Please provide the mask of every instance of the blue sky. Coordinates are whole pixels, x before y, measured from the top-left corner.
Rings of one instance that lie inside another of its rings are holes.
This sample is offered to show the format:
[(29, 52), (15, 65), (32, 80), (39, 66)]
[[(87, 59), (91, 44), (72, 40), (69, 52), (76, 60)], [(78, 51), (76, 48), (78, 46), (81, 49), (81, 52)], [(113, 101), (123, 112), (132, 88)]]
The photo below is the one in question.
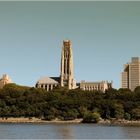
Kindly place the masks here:
[(0, 5), (0, 75), (7, 73), (15, 83), (22, 85), (34, 86), (37, 80), (42, 76), (60, 76), (60, 65), (62, 41), (69, 38), (72, 41), (74, 58), (74, 70), (75, 78), (77, 82), (84, 80), (88, 81), (113, 80), (113, 84), (114, 88), (120, 88), (120, 74), (123, 69), (123, 64), (124, 64), (130, 61), (131, 57), (136, 56), (140, 56), (140, 1), (134, 2), (110, 2), (99, 2), (95, 1), (87, 2), (46, 2), (2, 2), (1, 0)]

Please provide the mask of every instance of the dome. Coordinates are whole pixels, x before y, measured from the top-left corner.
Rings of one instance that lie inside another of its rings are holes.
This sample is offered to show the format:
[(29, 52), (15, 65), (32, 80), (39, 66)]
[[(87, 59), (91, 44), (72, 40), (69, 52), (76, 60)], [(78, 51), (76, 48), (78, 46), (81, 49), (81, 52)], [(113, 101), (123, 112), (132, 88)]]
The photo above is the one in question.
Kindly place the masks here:
[(53, 79), (49, 77), (42, 77), (36, 82), (39, 84), (48, 84), (46, 83), (53, 84), (58, 84), (58, 82)]

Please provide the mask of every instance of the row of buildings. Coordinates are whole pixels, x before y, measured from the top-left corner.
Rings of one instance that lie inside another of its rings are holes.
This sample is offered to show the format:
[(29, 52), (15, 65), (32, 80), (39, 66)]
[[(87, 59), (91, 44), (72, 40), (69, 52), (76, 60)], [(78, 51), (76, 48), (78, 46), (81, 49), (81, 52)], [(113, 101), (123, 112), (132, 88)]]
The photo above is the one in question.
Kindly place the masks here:
[[(61, 67), (60, 76), (58, 77), (43, 77), (38, 80), (36, 84), (36, 87), (39, 88), (43, 88), (47, 90), (47, 91), (51, 90), (56, 87), (59, 86), (63, 87), (66, 86), (70, 89), (80, 88), (80, 89), (84, 90), (88, 90), (90, 91), (95, 90), (99, 90), (103, 92), (105, 92), (106, 89), (112, 88), (112, 81), (110, 82), (103, 80), (104, 81), (93, 82), (81, 81), (80, 83), (76, 83), (75, 78), (74, 80), (73, 62), (73, 58), (72, 45), (70, 40), (64, 40), (63, 43), (62, 51), (61, 56)], [(132, 92), (138, 86), (140, 86), (140, 58), (138, 57), (132, 57), (132, 61), (124, 65), (124, 70), (121, 74), (121, 87), (130, 89)]]
[[(81, 81), (80, 83), (76, 83), (76, 80), (74, 79), (74, 75), (73, 56), (72, 45), (70, 40), (64, 40), (63, 43), (61, 57), (61, 67), (60, 76), (56, 77), (42, 77), (36, 82), (35, 87), (38, 88), (42, 88), (47, 90), (48, 91), (49, 91), (59, 86), (64, 87), (68, 87), (68, 89), (74, 89), (79, 88), (82, 90), (87, 90), (89, 91), (96, 90), (100, 91), (105, 92), (106, 89), (112, 88), (112, 81), (110, 82), (103, 80), (104, 81), (93, 82)], [(132, 92), (138, 86), (140, 86), (140, 58), (138, 57), (132, 57), (132, 61), (124, 65), (124, 70), (121, 74), (121, 82), (122, 88), (127, 88), (131, 90)], [(7, 74), (4, 74), (0, 80), (0, 88), (3, 88), (4, 85), (9, 83), (13, 83), (12, 81)]]

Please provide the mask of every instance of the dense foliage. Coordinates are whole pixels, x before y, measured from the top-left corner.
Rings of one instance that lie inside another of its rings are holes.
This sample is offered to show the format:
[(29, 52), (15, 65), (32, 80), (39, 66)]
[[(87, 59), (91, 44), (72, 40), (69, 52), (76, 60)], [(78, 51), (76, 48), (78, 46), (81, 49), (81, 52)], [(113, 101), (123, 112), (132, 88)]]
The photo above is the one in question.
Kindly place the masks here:
[(95, 122), (99, 121), (99, 118), (108, 119), (112, 118), (121, 119), (125, 118), (129, 120), (132, 119), (140, 119), (140, 87), (137, 87), (134, 92), (133, 92), (128, 89), (120, 89), (118, 90), (114, 89), (110, 89), (103, 93), (99, 91), (81, 91), (80, 89), (70, 90), (63, 88), (57, 88), (52, 91), (48, 92), (46, 90), (19, 86), (15, 84), (8, 84), (2, 89), (0, 89), (0, 117), (38, 117), (44, 119), (51, 120), (55, 118), (58, 118), (62, 120), (69, 120), (77, 118), (83, 118), (85, 122), (91, 122), (89, 121)]

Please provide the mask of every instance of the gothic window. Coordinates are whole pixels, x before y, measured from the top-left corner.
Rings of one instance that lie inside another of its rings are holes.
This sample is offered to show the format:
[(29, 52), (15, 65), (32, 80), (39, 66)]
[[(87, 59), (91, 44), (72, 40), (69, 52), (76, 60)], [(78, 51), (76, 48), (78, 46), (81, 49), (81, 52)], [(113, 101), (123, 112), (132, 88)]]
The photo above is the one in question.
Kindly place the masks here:
[(51, 89), (51, 83), (49, 86), (49, 92)]
[(45, 86), (45, 89), (47, 89), (47, 83)]
[(38, 85), (37, 83), (35, 87), (36, 87), (37, 89)]
[(66, 59), (64, 59), (64, 75), (66, 72), (66, 68), (65, 70), (66, 64)]
[(67, 62), (68, 63), (67, 66), (67, 74), (69, 74), (69, 58)]

